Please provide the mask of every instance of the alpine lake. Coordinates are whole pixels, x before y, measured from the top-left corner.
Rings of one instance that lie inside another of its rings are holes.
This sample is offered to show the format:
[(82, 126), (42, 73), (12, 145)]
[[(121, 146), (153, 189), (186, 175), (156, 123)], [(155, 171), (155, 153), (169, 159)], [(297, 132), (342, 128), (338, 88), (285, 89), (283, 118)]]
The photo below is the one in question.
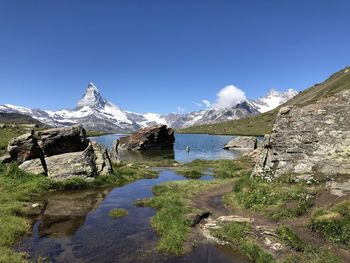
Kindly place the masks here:
[[(156, 209), (148, 207), (139, 207), (134, 204), (135, 200), (153, 196), (152, 190), (154, 186), (164, 182), (180, 180), (188, 180), (183, 176), (176, 174), (174, 170), (166, 168), (158, 168), (160, 172), (158, 178), (150, 179), (143, 179), (118, 187), (104, 188), (88, 190), (53, 192), (47, 194), (43, 197), (46, 202), (45, 212), (33, 220), (32, 233), (15, 246), (16, 251), (27, 251), (30, 260), (46, 259), (50, 262), (214, 262), (235, 262), (239, 263), (250, 262), (244, 255), (228, 246), (204, 242), (197, 245), (189, 252), (181, 256), (176, 256), (158, 252), (157, 247), (158, 235), (153, 229), (150, 222), (152, 217), (156, 214)], [(176, 139), (174, 151), (153, 152), (145, 155), (139, 152), (123, 151), (120, 155), (120, 161), (133, 161), (170, 159), (182, 163), (190, 162), (196, 159), (214, 160), (219, 159), (233, 159), (239, 157), (241, 153), (221, 148), (234, 136), (228, 136), (197, 134), (176, 134)], [(90, 138), (110, 148), (113, 141), (125, 135), (119, 134), (113, 134)], [(113, 218), (108, 215), (110, 210), (115, 207), (119, 207), (127, 210), (129, 215), (119, 218)], [(198, 180), (213, 180), (212, 176), (206, 175)], [(186, 147), (190, 147), (190, 152), (186, 151)]]

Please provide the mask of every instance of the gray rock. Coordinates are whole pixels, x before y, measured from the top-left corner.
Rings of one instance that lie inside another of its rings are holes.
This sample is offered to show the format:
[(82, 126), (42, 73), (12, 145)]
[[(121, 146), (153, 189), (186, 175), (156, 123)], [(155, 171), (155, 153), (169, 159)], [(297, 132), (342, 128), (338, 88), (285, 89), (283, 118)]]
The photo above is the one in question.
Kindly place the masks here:
[(252, 136), (238, 136), (228, 142), (223, 148), (224, 149), (246, 149), (253, 150), (257, 148), (257, 138)]
[[(112, 171), (112, 165), (106, 148), (95, 142), (91, 142), (84, 151), (66, 153), (50, 156), (45, 158), (47, 169), (47, 173), (48, 177), (59, 180), (67, 179), (72, 177), (93, 178), (103, 175), (109, 175)], [(42, 165), (40, 159), (32, 159), (25, 162), (19, 166), (19, 168), (29, 173), (38, 174), (45, 173)]]
[(38, 144), (38, 140), (36, 136), (34, 134), (30, 133), (26, 133), (26, 134), (20, 136), (10, 141), (7, 148), (8, 152), (12, 159), (13, 160), (19, 162), (17, 163), (21, 163), (27, 160), (38, 158), (40, 158), (43, 154)]
[(117, 145), (117, 150), (121, 149), (122, 150), (160, 150), (173, 149), (175, 140), (174, 133), (173, 129), (169, 128), (165, 125), (157, 125), (145, 128), (144, 128), (129, 136), (119, 139), (119, 143)]
[(5, 154), (7, 155), (0, 156), (0, 163), (10, 163), (12, 160), (11, 156), (9, 154)]
[(350, 111), (350, 90), (344, 90), (330, 97), (320, 100), (315, 103), (302, 107), (295, 107), (281, 108), (276, 118), (271, 135), (265, 137), (262, 150), (259, 159), (254, 168), (253, 175), (267, 177), (267, 178), (276, 177), (285, 174), (295, 174), (312, 175), (323, 174), (327, 175), (336, 174), (350, 174), (350, 119), (348, 115)]
[(46, 156), (50, 156), (65, 153), (80, 151), (84, 150), (89, 144), (89, 140), (86, 136), (86, 133), (84, 129), (81, 125), (75, 125), (75, 126), (60, 128), (56, 128), (38, 132), (37, 136), (38, 138), (38, 143), (40, 147)]

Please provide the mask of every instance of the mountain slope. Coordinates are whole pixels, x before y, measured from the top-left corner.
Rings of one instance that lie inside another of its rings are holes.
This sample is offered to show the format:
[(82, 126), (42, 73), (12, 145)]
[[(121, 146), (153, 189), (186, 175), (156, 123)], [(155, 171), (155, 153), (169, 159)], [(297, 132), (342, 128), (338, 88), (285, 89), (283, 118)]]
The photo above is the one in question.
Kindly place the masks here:
[(332, 75), (322, 83), (313, 86), (301, 92), (294, 97), (278, 107), (272, 110), (253, 117), (210, 125), (204, 125), (192, 127), (180, 130), (181, 133), (199, 133), (222, 134), (249, 135), (263, 135), (271, 132), (275, 119), (280, 107), (289, 105), (304, 106), (311, 104), (323, 98), (331, 96), (336, 93), (345, 89), (350, 89), (350, 67), (347, 67), (339, 71)]
[(74, 109), (53, 111), (46, 111), (38, 109), (31, 109), (19, 106), (8, 104), (0, 105), (0, 112), (24, 114), (51, 126), (65, 126), (79, 123), (89, 130), (107, 132), (132, 132), (142, 127), (158, 124), (165, 124), (176, 129), (184, 128), (196, 125), (221, 123), (226, 121), (240, 119), (260, 114), (259, 109), (264, 109), (274, 107), (293, 96), (295, 91), (291, 90), (285, 93), (272, 90), (267, 96), (253, 101), (245, 101), (229, 108), (210, 108), (183, 114), (172, 113), (163, 115), (154, 113), (140, 114), (122, 110), (117, 106), (103, 98), (97, 88), (93, 83), (89, 83), (85, 93), (79, 101)]
[(37, 120), (29, 116), (24, 114), (14, 113), (8, 113), (0, 112), (0, 123), (11, 124), (34, 124), (39, 126), (40, 127), (45, 126), (44, 124)]

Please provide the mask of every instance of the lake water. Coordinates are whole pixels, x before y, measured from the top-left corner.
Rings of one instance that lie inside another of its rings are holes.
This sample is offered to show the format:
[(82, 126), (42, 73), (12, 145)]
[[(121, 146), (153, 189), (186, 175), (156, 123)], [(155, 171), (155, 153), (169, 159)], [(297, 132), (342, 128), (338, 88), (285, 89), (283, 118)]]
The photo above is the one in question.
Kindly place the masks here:
[[(120, 160), (143, 160), (172, 159), (179, 162), (189, 162), (196, 159), (204, 159), (208, 160), (221, 159), (234, 159), (241, 155), (241, 152), (236, 150), (226, 150), (221, 148), (229, 141), (236, 136), (200, 134), (175, 134), (175, 140), (174, 151), (150, 151), (142, 153), (138, 151), (120, 151)], [(96, 137), (91, 137), (90, 139), (98, 142), (111, 149), (113, 141), (124, 136), (123, 134), (112, 134)], [(185, 150), (188, 145), (192, 149), (188, 154)]]
[[(69, 191), (50, 193), (45, 197), (47, 204), (45, 210), (35, 222), (32, 235), (24, 238), (16, 248), (19, 251), (24, 251), (28, 253), (30, 259), (35, 261), (40, 257), (46, 258), (52, 262), (72, 263), (81, 262), (172, 262), (187, 262), (200, 263), (204, 262), (221, 263), (232, 262), (241, 263), (250, 262), (239, 253), (226, 246), (221, 246), (209, 243), (204, 243), (197, 246), (189, 253), (179, 257), (159, 253), (156, 249), (158, 238), (150, 223), (151, 218), (155, 215), (156, 210), (148, 207), (138, 207), (134, 205), (134, 200), (152, 196), (152, 187), (162, 182), (180, 180), (186, 180), (183, 176), (177, 175), (173, 170), (161, 170), (159, 177), (155, 179), (144, 179), (121, 187), (79, 191)], [(117, 207), (127, 209), (129, 213), (127, 217), (117, 218), (112, 218), (108, 216), (110, 210)], [(211, 179), (209, 176), (202, 179)]]

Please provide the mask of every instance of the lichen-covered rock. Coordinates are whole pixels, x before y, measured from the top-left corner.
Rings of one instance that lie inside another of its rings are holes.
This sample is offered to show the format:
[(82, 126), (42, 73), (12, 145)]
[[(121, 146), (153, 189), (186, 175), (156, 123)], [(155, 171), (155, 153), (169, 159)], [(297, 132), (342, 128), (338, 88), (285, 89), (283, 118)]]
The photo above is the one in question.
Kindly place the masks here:
[(291, 106), (281, 108), (274, 124), (272, 132), (270, 136), (265, 137), (262, 152), (253, 172), (253, 175), (277, 177), (284, 174), (350, 174), (350, 119), (349, 115), (350, 109), (350, 90), (345, 90), (330, 97), (320, 100), (315, 103), (302, 107)]
[(84, 150), (89, 144), (89, 140), (86, 136), (86, 133), (84, 129), (81, 125), (76, 125), (70, 127), (58, 128), (50, 129), (38, 132), (37, 136), (38, 138), (38, 143), (40, 147), (46, 156), (50, 156), (65, 153), (80, 151)]
[(224, 149), (238, 149), (249, 150), (253, 150), (257, 148), (257, 138), (252, 136), (238, 136), (228, 142), (223, 148)]
[(10, 141), (7, 148), (8, 152), (11, 157), (12, 160), (21, 163), (27, 160), (38, 158), (42, 155), (42, 152), (38, 144), (38, 140), (36, 136), (32, 133), (27, 133), (25, 134), (20, 136)]
[(175, 140), (174, 133), (173, 129), (169, 128), (165, 125), (157, 125), (141, 129), (135, 133), (129, 136), (120, 139), (118, 144), (117, 149), (126, 150), (158, 150), (173, 149), (174, 144)]
[(91, 147), (93, 151), (94, 157), (94, 162), (96, 169), (96, 174), (99, 175), (107, 175), (111, 173), (112, 171), (112, 167), (110, 157), (107, 148), (100, 144), (96, 142), (90, 142), (89, 147)]
[[(101, 175), (109, 175), (112, 171), (112, 165), (106, 148), (95, 142), (91, 142), (84, 151), (66, 153), (45, 157), (48, 177), (59, 180), (67, 179), (73, 177), (94, 178)], [(45, 173), (40, 159), (32, 159), (25, 162), (19, 166), (19, 168), (29, 173), (38, 174)]]

